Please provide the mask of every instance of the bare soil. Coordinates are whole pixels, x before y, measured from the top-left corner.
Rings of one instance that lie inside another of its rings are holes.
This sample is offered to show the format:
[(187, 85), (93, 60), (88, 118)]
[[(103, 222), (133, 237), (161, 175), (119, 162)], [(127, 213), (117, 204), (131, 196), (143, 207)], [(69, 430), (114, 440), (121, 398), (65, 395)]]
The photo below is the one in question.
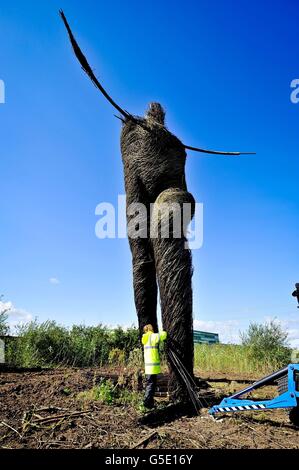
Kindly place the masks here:
[[(209, 406), (220, 401), (221, 397), (245, 386), (254, 377), (226, 377), (222, 375), (205, 377), (201, 375), (201, 379), (208, 379), (206, 386), (202, 386), (201, 397), (203, 407), (198, 416), (194, 415), (193, 410), (168, 404), (163, 388), (168, 380), (166, 376), (160, 378), (159, 406), (157, 410), (146, 414), (130, 405), (105, 405), (98, 401), (83, 401), (78, 399), (78, 393), (91, 389), (108, 370), (99, 369), (57, 369), (25, 372), (0, 371), (0, 448), (14, 449), (19, 448), (55, 449), (60, 448), (149, 448), (153, 449), (164, 448), (299, 448), (299, 429), (290, 424), (287, 412), (280, 410), (268, 412), (251, 412), (227, 415), (217, 419), (212, 418), (208, 413)], [(275, 395), (275, 387), (262, 388), (263, 399)], [(126, 386), (131, 387), (129, 378)], [(119, 371), (114, 371), (116, 378)]]

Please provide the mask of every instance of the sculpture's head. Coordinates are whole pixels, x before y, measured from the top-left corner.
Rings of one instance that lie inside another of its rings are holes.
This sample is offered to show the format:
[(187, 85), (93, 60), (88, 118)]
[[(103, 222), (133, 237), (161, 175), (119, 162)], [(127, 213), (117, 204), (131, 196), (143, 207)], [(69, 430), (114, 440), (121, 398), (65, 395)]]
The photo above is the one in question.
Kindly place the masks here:
[(147, 110), (145, 114), (145, 118), (148, 119), (153, 120), (159, 123), (160, 124), (164, 125), (165, 119), (165, 112), (163, 108), (160, 104), (156, 102), (151, 102), (153, 103), (150, 103)]

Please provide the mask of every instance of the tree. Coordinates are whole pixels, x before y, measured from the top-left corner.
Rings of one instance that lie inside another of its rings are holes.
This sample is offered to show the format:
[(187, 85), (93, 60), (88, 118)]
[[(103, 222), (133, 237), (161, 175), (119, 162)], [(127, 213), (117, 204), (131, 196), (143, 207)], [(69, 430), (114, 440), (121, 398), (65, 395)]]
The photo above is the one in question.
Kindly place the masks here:
[(286, 365), (290, 359), (291, 350), (288, 341), (288, 333), (282, 328), (281, 324), (272, 319), (271, 321), (263, 324), (253, 323), (250, 324), (248, 330), (244, 333), (240, 333), (242, 344), (250, 349), (252, 355), (256, 360), (261, 361), (272, 362), (270, 363), (276, 362), (278, 366)]

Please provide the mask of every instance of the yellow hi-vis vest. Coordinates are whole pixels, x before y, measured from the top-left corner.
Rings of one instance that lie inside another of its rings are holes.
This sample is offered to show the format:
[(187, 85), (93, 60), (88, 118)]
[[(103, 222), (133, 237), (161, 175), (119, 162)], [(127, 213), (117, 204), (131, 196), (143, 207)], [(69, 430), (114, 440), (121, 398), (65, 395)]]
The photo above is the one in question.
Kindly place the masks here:
[(159, 345), (160, 341), (164, 341), (167, 336), (167, 332), (163, 331), (158, 333), (149, 332), (145, 333), (142, 337), (142, 343), (144, 346), (144, 351), (145, 373), (147, 375), (152, 375), (161, 373), (159, 350)]

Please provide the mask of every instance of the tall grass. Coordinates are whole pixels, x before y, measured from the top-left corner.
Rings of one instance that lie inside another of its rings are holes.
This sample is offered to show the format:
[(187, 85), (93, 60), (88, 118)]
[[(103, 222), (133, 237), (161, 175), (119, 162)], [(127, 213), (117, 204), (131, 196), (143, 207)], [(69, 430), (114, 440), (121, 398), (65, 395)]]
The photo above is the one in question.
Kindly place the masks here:
[(202, 372), (211, 373), (239, 373), (243, 374), (247, 373), (254, 374), (266, 374), (278, 369), (288, 364), (291, 359), (291, 350), (286, 348), (283, 355), (281, 354), (278, 359), (276, 354), (272, 356), (270, 352), (267, 358), (265, 355), (261, 360), (261, 356), (256, 354), (256, 350), (249, 346), (241, 345), (217, 344), (213, 345), (199, 344), (195, 344), (195, 350), (194, 361), (195, 369), (198, 373)]

